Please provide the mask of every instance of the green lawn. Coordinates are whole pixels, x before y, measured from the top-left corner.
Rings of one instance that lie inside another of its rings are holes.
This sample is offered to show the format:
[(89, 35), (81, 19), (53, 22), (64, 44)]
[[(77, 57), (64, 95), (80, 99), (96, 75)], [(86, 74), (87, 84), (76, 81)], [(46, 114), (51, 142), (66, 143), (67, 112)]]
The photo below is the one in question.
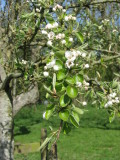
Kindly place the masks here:
[[(119, 146), (120, 142), (120, 125), (119, 120), (115, 120), (111, 125), (108, 121), (108, 115), (106, 111), (104, 110), (97, 110), (96, 108), (90, 107), (88, 109), (89, 111), (84, 114), (81, 118), (80, 128), (79, 129), (73, 128), (69, 135), (65, 135), (62, 133), (59, 140), (58, 145), (58, 155), (60, 160), (119, 160), (120, 158)], [(59, 120), (55, 117), (49, 121), (44, 120), (42, 119), (42, 115), (44, 108), (44, 106), (37, 106), (36, 108), (32, 107), (33, 108), (25, 108), (16, 116), (15, 121), (15, 128), (14, 132), (15, 136), (15, 142), (19, 142), (24, 144), (36, 142), (39, 144), (40, 138), (40, 131), (42, 127), (47, 129), (50, 133), (49, 126), (53, 126), (54, 130), (55, 128), (56, 130), (59, 125)], [(37, 153), (31, 153), (27, 155), (26, 154), (22, 155), (17, 155), (15, 156), (15, 160), (39, 160), (40, 158), (40, 154), (36, 152)]]

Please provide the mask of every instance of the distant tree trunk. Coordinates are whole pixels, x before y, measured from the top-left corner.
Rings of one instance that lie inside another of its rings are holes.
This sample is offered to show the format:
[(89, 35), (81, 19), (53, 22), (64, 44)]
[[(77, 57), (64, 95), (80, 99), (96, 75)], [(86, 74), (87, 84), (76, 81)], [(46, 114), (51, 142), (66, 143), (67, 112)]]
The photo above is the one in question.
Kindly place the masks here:
[(13, 150), (14, 146), (13, 135), (13, 118), (12, 109), (12, 105), (8, 96), (5, 91), (0, 91), (0, 160), (13, 160)]

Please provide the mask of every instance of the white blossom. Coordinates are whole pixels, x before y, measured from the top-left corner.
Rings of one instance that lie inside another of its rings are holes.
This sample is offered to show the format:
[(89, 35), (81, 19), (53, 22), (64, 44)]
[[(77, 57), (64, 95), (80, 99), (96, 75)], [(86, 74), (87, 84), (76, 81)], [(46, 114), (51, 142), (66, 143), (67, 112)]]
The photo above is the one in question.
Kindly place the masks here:
[(48, 46), (52, 46), (52, 41), (49, 40), (47, 43)]
[(76, 82), (77, 87), (81, 87), (82, 85), (82, 83), (80, 82)]
[(56, 7), (55, 8), (54, 6), (53, 11), (56, 11)]
[(45, 119), (46, 112), (44, 112), (43, 115), (43, 119)]
[(58, 27), (58, 23), (56, 22), (54, 23), (53, 24), (53, 28), (57, 28)]
[(63, 39), (64, 37), (65, 39), (65, 34), (64, 33), (61, 35)]
[(82, 56), (84, 59), (86, 57), (86, 53), (82, 53), (81, 57)]
[(54, 52), (51, 51), (50, 54), (52, 57), (54, 54)]
[(44, 70), (47, 70), (47, 66), (44, 66)]
[(71, 58), (72, 52), (70, 51), (66, 51), (65, 53), (65, 57), (68, 59)]
[(54, 59), (50, 62), (51, 64), (52, 65), (54, 66), (56, 62), (56, 60)]
[(86, 106), (87, 104), (87, 102), (85, 100), (82, 104), (84, 105), (82, 106)]
[(113, 32), (119, 32), (115, 29), (111, 32), (115, 33)]
[(56, 34), (56, 39), (61, 39), (65, 37), (65, 34), (63, 33), (64, 34), (60, 33), (57, 35)]
[(25, 64), (23, 65), (27, 64), (27, 61), (26, 60), (22, 60), (22, 64)]
[(52, 40), (54, 38), (55, 34), (54, 32), (49, 32), (48, 34), (48, 38)]
[(47, 31), (43, 30), (42, 29), (41, 33), (47, 35)]
[(55, 71), (58, 71), (59, 69), (58, 65), (54, 65), (53, 68)]
[(52, 29), (53, 28), (52, 24), (48, 23), (45, 28), (48, 29)]
[(89, 64), (85, 64), (85, 66), (84, 66), (86, 69), (89, 68)]
[(108, 101), (108, 104), (107, 102), (108, 106), (112, 106), (113, 102), (112, 101)]
[(69, 19), (69, 17), (67, 16), (65, 16), (65, 21), (68, 21)]
[(72, 53), (73, 56), (76, 57), (78, 56), (78, 52), (75, 50), (73, 50)]
[(77, 56), (77, 52), (73, 50), (74, 51), (66, 51), (65, 53), (65, 57), (70, 61), (74, 61), (75, 60)]
[(47, 77), (49, 76), (49, 72), (45, 72), (47, 71), (43, 72), (43, 74), (46, 78)]
[(73, 38), (71, 36), (69, 39), (70, 42), (73, 42)]
[(65, 16), (65, 21), (73, 20), (77, 20), (75, 19), (77, 18), (71, 15), (67, 15), (69, 16)]
[(73, 17), (70, 19), (75, 20), (76, 20), (76, 17)]
[(115, 100), (119, 100), (119, 97), (115, 97)]
[(110, 96), (107, 97), (111, 98), (115, 98), (116, 94), (115, 92), (108, 95)]
[(64, 8), (60, 5), (58, 4), (57, 3), (56, 8), (57, 8), (61, 10)]
[(66, 9), (63, 9), (64, 14), (66, 11)]
[(74, 65), (73, 61), (67, 60), (66, 63), (66, 67), (70, 69), (70, 68), (74, 66)]
[(79, 56), (81, 56), (83, 54), (79, 51), (76, 51)]
[(62, 40), (61, 42), (62, 44), (66, 44), (66, 40)]
[(50, 62), (46, 64), (47, 68), (52, 68), (55, 64), (56, 60), (55, 59)]
[(40, 12), (40, 9), (36, 8), (36, 12)]
[(120, 101), (119, 100), (115, 100), (115, 103), (120, 103)]
[(85, 86), (86, 87), (88, 87), (90, 84), (84, 80), (83, 83)]
[(104, 108), (108, 108), (108, 103), (106, 103), (104, 107)]

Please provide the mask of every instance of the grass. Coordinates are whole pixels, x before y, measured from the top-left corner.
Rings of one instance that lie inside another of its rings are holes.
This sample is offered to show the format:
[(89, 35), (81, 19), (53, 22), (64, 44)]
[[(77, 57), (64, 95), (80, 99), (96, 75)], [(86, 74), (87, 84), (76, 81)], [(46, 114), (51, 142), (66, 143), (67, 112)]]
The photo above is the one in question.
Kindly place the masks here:
[[(96, 108), (90, 107), (89, 106), (89, 111), (84, 114), (81, 118), (80, 128), (75, 130), (74, 126), (72, 130), (69, 135), (63, 135), (65, 134), (61, 133), (60, 138), (58, 142), (58, 155), (60, 160), (113, 160), (119, 160), (120, 158), (119, 146), (120, 142), (120, 130), (119, 132), (120, 126), (119, 119), (110, 124), (108, 121), (108, 115), (106, 111), (104, 110), (97, 110)], [(23, 144), (26, 144), (35, 143), (39, 144), (40, 138), (40, 132), (41, 128), (47, 128), (48, 132), (50, 132), (49, 127), (49, 126), (53, 126), (53, 128), (57, 129), (59, 125), (59, 120), (55, 117), (51, 120), (50, 121), (46, 121), (42, 119), (42, 115), (44, 108), (44, 106), (38, 106), (35, 108), (36, 107), (28, 108), (24, 108), (15, 118), (15, 128), (14, 132), (15, 136), (15, 142), (19, 142)], [(15, 160), (26, 160), (39, 160), (40, 156), (39, 152), (26, 154), (25, 155), (25, 151), (23, 155), (17, 155), (16, 153)], [(26, 149), (24, 148), (24, 150), (28, 150)]]

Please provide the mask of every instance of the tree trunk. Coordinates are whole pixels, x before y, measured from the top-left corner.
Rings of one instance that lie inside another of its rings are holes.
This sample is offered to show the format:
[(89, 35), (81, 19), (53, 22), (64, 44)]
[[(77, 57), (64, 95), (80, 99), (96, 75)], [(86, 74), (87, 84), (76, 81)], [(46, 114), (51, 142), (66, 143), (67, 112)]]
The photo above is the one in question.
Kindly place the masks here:
[(12, 109), (12, 105), (8, 96), (5, 91), (0, 91), (0, 160), (13, 160), (13, 150), (14, 146), (13, 137), (13, 118)]

